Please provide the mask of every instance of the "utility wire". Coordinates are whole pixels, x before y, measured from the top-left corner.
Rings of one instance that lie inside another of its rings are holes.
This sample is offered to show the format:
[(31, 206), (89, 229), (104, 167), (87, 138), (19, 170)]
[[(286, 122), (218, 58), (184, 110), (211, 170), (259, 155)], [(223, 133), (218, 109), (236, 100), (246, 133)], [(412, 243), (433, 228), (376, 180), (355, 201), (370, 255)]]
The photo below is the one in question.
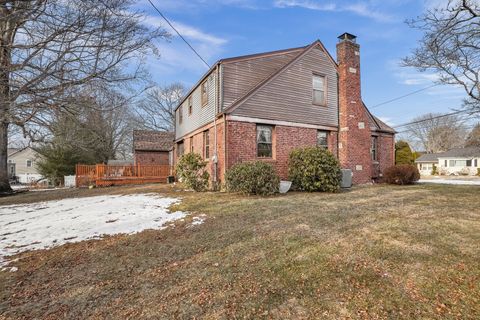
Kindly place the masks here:
[(420, 89), (417, 90), (403, 95), (389, 100), (378, 104), (371, 107), (368, 108), (370, 109), (374, 109), (386, 104), (399, 100), (404, 98), (415, 94), (429, 89), (439, 85), (441, 85), (437, 83), (427, 87)]
[(449, 116), (458, 114), (471, 112), (471, 110), (462, 110), (453, 112), (450, 113), (444, 114), (437, 116), (410, 122), (405, 123), (400, 125), (395, 126), (392, 128), (397, 128), (406, 126), (410, 125), (424, 122)]
[(151, 0), (148, 0), (148, 1), (151, 5), (158, 13), (167, 23), (178, 35), (187, 45), (209, 69), (211, 67), (206, 61), (206, 60), (202, 58), (202, 57), (195, 49), (181, 34), (166, 17), (155, 5)]

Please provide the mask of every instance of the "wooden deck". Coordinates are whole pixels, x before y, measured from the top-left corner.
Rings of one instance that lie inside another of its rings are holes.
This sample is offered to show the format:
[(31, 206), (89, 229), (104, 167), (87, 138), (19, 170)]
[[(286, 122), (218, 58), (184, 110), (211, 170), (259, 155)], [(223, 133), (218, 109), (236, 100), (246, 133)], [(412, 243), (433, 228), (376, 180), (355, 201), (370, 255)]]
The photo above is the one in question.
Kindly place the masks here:
[(100, 186), (108, 186), (134, 184), (159, 183), (167, 183), (168, 177), (173, 175), (174, 171), (172, 166), (166, 165), (108, 165), (101, 164), (93, 165), (80, 165), (76, 165), (76, 186), (79, 187)]

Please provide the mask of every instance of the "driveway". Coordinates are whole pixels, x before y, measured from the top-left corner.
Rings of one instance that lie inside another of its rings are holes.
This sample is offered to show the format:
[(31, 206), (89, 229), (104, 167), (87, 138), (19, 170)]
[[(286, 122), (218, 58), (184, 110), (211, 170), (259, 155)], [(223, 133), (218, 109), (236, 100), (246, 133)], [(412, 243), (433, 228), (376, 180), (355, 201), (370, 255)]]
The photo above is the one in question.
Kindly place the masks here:
[(438, 184), (457, 185), (476, 185), (480, 186), (480, 179), (470, 180), (453, 179), (443, 178), (436, 178), (434, 179), (421, 179), (417, 182), (419, 183), (428, 184)]

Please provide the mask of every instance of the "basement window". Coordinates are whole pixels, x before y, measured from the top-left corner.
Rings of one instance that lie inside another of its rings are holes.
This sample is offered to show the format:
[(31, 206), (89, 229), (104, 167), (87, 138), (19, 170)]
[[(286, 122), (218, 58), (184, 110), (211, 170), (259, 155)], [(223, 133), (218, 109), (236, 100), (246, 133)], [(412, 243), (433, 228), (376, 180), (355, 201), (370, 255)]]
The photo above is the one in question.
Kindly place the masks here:
[(313, 104), (322, 106), (326, 106), (326, 80), (324, 76), (317, 75), (313, 75), (312, 79), (313, 91)]
[(272, 158), (273, 154), (272, 147), (272, 138), (273, 128), (272, 126), (264, 125), (257, 125), (257, 157), (262, 158)]
[(324, 149), (328, 149), (328, 131), (317, 130), (317, 146)]
[(371, 139), (371, 156), (373, 161), (378, 161), (378, 139), (376, 136), (372, 136)]

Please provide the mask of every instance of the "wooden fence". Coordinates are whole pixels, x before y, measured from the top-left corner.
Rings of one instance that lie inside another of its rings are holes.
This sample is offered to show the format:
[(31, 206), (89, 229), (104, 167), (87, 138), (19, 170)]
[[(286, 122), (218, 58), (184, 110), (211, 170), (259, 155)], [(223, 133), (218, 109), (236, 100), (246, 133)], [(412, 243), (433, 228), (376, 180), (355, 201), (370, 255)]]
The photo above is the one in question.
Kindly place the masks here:
[(76, 187), (87, 187), (92, 185), (99, 186), (104, 186), (134, 184), (157, 183), (166, 183), (169, 176), (174, 175), (173, 167), (168, 165), (106, 165), (102, 164), (92, 165), (80, 165), (76, 165)]

